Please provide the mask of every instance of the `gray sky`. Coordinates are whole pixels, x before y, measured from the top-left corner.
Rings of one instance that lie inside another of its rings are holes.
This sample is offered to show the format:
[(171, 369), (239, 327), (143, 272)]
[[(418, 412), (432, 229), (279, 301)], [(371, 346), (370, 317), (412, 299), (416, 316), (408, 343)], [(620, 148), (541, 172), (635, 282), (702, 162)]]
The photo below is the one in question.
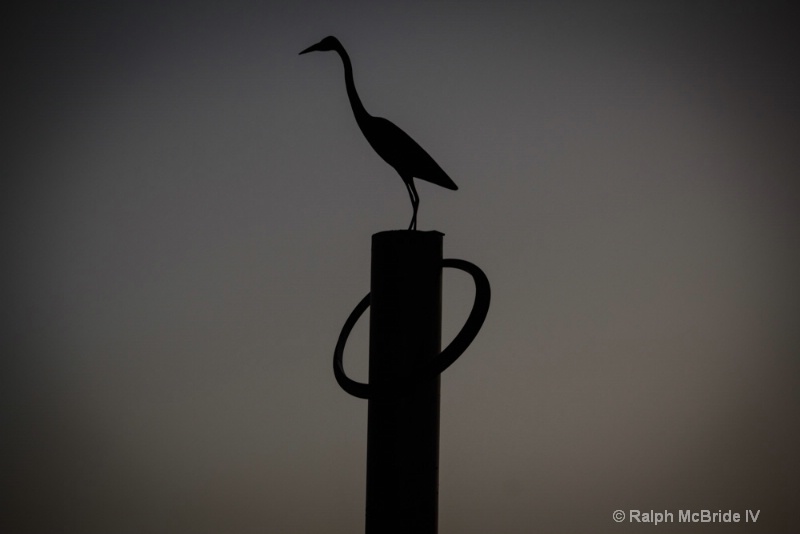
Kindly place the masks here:
[[(412, 210), (402, 181), (364, 141), (347, 102), (340, 59), (334, 53), (296, 54), (330, 33), (340, 38), (353, 60), (356, 84), (368, 112), (391, 119), (418, 141), (460, 186), (456, 193), (420, 181), (419, 229), (445, 232), (445, 254), (481, 265), (493, 284), (492, 309), (471, 349), (442, 378), (440, 532), (622, 532), (639, 528), (611, 520), (613, 510), (762, 510), (749, 532), (787, 532), (795, 528), (798, 467), (798, 302), (799, 59), (787, 2), (686, 2), (647, 7), (642, 2), (223, 2), (122, 2), (30, 10), (14, 23), (5, 109), (2, 202), (4, 253), (0, 439), (4, 501), (0, 530), (19, 533), (199, 533), (224, 532), (349, 533), (363, 531), (367, 404), (340, 391), (331, 372), (331, 356), (340, 327), (369, 287), (370, 235), (407, 226)], [(444, 338), (451, 339), (467, 315), (473, 294), (467, 275), (445, 272)], [(357, 326), (347, 350), (347, 369), (356, 379), (366, 380), (367, 320)], [(675, 525), (659, 525), (659, 532), (716, 531), (719, 525)]]

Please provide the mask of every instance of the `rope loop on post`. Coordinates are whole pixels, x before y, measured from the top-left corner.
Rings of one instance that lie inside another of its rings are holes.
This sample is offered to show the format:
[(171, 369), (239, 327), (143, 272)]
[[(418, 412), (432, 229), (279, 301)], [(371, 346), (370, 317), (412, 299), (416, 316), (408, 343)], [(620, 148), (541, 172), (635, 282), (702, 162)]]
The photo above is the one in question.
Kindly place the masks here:
[(471, 275), (475, 284), (476, 291), (473, 306), (468, 318), (461, 330), (444, 350), (427, 365), (421, 367), (417, 373), (377, 385), (362, 383), (353, 380), (346, 375), (343, 364), (343, 352), (350, 333), (360, 317), (370, 305), (370, 294), (366, 295), (351, 313), (341, 331), (334, 351), (333, 368), (335, 377), (339, 385), (348, 393), (358, 398), (367, 399), (379, 396), (394, 396), (401, 395), (410, 389), (418, 382), (433, 378), (440, 374), (456, 361), (465, 351), (476, 337), (484, 322), (489, 309), (491, 294), (489, 281), (484, 272), (474, 264), (461, 259), (443, 259), (442, 266), (463, 271)]

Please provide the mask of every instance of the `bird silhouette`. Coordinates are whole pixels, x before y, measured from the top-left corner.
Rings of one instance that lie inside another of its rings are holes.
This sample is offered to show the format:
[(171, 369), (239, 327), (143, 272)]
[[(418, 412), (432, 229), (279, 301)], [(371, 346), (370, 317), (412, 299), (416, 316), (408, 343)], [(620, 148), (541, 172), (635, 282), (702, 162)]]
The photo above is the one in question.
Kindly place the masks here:
[(405, 184), (411, 199), (413, 213), (409, 230), (416, 230), (416, 223), (419, 199), (413, 180), (418, 178), (452, 190), (458, 190), (457, 186), (425, 150), (401, 129), (387, 119), (370, 115), (363, 106), (355, 88), (352, 65), (348, 54), (337, 38), (329, 36), (300, 52), (301, 55), (313, 51), (334, 51), (338, 53), (344, 66), (346, 91), (357, 123), (368, 142), (381, 158), (396, 170)]

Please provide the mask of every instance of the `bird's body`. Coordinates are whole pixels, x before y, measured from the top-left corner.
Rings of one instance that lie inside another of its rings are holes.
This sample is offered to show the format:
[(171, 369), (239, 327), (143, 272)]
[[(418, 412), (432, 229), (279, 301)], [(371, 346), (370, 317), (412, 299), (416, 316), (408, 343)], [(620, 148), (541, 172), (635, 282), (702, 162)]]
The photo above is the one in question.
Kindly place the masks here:
[[(387, 119), (380, 117), (369, 117), (368, 125), (361, 126), (361, 130), (375, 151), (402, 176), (408, 176), (421, 179), (452, 190), (457, 190), (457, 186), (429, 154), (406, 133)], [(413, 158), (409, 156), (413, 153)]]
[(416, 229), (416, 219), (419, 199), (412, 179), (418, 178), (452, 190), (458, 190), (457, 186), (425, 150), (406, 133), (387, 119), (370, 115), (365, 109), (355, 89), (351, 62), (345, 49), (337, 39), (331, 36), (304, 50), (300, 54), (315, 51), (337, 51), (344, 65), (346, 90), (357, 124), (369, 143), (379, 156), (396, 170), (406, 185), (412, 202), (413, 214), (409, 229)]

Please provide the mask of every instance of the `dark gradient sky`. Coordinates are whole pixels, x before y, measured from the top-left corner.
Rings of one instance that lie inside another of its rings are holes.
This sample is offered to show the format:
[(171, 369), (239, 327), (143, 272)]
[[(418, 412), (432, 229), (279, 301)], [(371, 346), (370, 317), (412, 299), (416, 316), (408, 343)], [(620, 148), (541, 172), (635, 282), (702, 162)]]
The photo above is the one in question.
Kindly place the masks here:
[[(659, 532), (797, 531), (800, 370), (800, 185), (800, 56), (788, 2), (594, 2), (121, 2), (31, 7), (7, 24), (2, 198), (3, 253), (0, 437), (3, 499), (0, 531), (12, 533), (351, 533), (363, 530), (367, 404), (340, 391), (331, 372), (332, 349), (346, 316), (369, 288), (370, 234), (407, 226), (411, 209), (403, 183), (363, 140), (347, 103), (340, 60), (332, 53), (296, 54), (328, 34), (337, 35), (352, 55), (358, 89), (368, 112), (393, 120), (428, 150), (461, 188), (454, 193), (420, 181), (419, 228), (445, 232), (445, 256), (473, 260), (493, 281), (493, 308), (475, 344), (443, 378), (440, 491), (440, 533), (633, 532), (641, 528), (611, 521), (615, 509), (761, 509), (758, 525), (660, 525)], [(445, 339), (455, 335), (473, 298), (467, 276), (445, 274)], [(346, 367), (355, 378), (366, 379), (367, 321), (352, 335)]]

